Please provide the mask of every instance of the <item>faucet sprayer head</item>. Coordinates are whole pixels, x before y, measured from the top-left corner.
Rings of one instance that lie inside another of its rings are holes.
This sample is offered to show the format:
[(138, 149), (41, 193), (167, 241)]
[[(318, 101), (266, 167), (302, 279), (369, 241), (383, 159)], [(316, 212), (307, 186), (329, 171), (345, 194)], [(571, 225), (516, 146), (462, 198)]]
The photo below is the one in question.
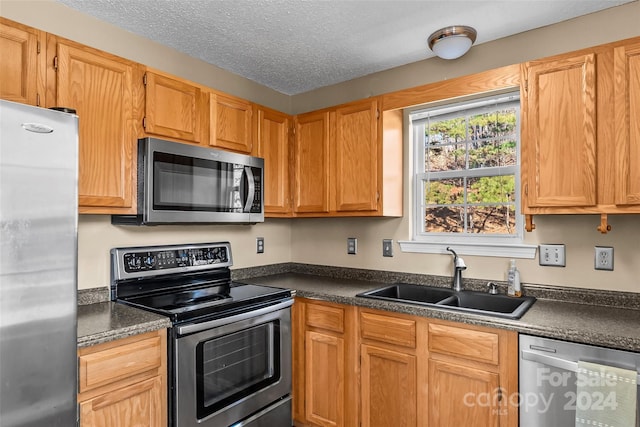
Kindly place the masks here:
[(457, 254), (452, 248), (448, 247), (447, 246), (446, 250), (452, 253), (454, 257), (454, 267), (457, 269), (463, 270), (467, 268), (465, 263), (463, 259), (457, 255)]

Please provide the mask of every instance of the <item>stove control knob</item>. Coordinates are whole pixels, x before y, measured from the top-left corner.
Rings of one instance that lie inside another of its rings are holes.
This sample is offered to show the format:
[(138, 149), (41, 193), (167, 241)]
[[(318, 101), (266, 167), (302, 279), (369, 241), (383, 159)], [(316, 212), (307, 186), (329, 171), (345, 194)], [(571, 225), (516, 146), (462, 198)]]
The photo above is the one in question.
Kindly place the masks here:
[(149, 252), (145, 258), (144, 257), (144, 262), (145, 266), (149, 267), (153, 267), (153, 266), (155, 263), (155, 257), (150, 253)]

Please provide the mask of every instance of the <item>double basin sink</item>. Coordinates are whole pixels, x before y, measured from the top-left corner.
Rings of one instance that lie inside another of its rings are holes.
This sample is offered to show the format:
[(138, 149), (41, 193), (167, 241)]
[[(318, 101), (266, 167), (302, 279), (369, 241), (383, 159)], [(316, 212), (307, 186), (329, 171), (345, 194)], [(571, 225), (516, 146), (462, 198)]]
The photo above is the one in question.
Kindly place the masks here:
[(357, 294), (357, 297), (421, 305), (434, 308), (438, 308), (477, 314), (482, 314), (512, 319), (519, 319), (529, 309), (536, 299), (532, 297), (525, 297), (515, 298), (504, 295), (495, 295), (483, 292), (471, 291), (456, 291), (446, 288), (411, 284), (399, 283)]

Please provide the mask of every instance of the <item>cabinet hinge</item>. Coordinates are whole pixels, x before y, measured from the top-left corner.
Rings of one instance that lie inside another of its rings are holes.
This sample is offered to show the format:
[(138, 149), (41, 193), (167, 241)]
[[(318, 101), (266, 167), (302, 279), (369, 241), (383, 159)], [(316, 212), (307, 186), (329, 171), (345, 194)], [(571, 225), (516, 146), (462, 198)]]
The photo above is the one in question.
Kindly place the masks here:
[(54, 70), (58, 71), (58, 56), (55, 56), (53, 59), (53, 64)]
[(37, 54), (40, 54), (41, 52), (41, 42), (38, 41), (36, 46)]
[(527, 197), (528, 195), (528, 184), (525, 184), (524, 187), (524, 193)]
[(524, 88), (525, 92), (528, 92), (528, 79), (525, 79), (524, 84)]
[(380, 112), (379, 109), (376, 109), (376, 118), (377, 120), (380, 116)]
[(41, 105), (40, 102), (40, 96), (38, 92), (36, 95), (36, 106), (40, 106)]
[(146, 86), (147, 84), (147, 76), (146, 72), (143, 76), (143, 85)]
[(502, 401), (503, 397), (502, 387), (498, 387), (497, 392), (498, 394), (497, 399), (499, 402)]
[(142, 126), (145, 130), (146, 128), (146, 117), (143, 117), (142, 122)]

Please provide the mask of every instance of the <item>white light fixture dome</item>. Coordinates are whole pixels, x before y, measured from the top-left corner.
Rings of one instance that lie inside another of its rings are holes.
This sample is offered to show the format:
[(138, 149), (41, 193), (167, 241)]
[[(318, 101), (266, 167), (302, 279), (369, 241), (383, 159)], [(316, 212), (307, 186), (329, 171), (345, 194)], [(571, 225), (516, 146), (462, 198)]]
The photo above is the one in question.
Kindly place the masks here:
[(474, 28), (467, 26), (450, 26), (438, 30), (431, 34), (428, 39), (428, 46), (437, 56), (443, 59), (455, 59), (464, 55), (470, 48), (476, 39), (477, 33)]

